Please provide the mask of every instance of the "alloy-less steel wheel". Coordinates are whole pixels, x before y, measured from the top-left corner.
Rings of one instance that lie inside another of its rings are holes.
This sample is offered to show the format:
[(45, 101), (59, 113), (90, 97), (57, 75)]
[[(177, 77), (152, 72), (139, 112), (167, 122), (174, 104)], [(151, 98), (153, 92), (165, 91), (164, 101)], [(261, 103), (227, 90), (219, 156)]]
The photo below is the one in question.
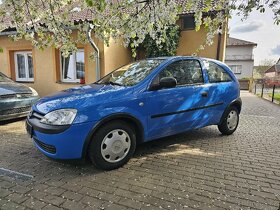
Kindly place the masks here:
[(239, 112), (236, 107), (232, 106), (226, 112), (223, 119), (222, 118), (222, 122), (219, 126), (218, 124), (218, 128), (221, 133), (225, 135), (229, 135), (231, 134), (237, 129), (239, 121)]
[(92, 162), (98, 167), (107, 170), (111, 170), (119, 167), (125, 164), (132, 156), (135, 150), (136, 144), (136, 137), (134, 129), (130, 125), (123, 121), (117, 120), (119, 121), (114, 121), (104, 125), (95, 133), (92, 139), (88, 152), (89, 152), (89, 156)]

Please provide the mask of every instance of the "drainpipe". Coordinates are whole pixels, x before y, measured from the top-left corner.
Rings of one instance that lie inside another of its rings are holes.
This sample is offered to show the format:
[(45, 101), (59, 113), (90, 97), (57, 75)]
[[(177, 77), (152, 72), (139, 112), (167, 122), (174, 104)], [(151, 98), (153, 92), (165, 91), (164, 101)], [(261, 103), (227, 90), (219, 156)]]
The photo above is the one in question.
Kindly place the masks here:
[(99, 49), (93, 40), (91, 36), (91, 33), (94, 28), (94, 25), (92, 24), (90, 24), (88, 28), (87, 34), (87, 38), (90, 43), (90, 44), (95, 51), (96, 53), (95, 59), (96, 63), (96, 80), (99, 80), (100, 78), (100, 53)]
[(218, 36), (218, 42), (217, 47), (216, 60), (219, 60), (220, 56), (221, 43), (222, 39), (222, 35), (219, 31)]

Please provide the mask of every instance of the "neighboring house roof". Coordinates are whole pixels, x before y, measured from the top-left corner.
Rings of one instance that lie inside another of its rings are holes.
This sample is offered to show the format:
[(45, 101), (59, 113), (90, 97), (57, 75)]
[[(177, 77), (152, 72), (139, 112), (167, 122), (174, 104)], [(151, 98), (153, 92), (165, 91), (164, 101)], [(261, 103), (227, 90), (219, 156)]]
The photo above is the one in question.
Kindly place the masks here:
[(271, 67), (267, 70), (264, 72), (267, 73), (276, 72), (276, 68), (275, 65)]
[(270, 68), (265, 71), (265, 73), (278, 72), (280, 72), (280, 59), (279, 59), (276, 64), (270, 67)]
[(231, 37), (228, 37), (227, 40), (227, 46), (257, 46), (257, 43), (252, 42), (239, 39)]

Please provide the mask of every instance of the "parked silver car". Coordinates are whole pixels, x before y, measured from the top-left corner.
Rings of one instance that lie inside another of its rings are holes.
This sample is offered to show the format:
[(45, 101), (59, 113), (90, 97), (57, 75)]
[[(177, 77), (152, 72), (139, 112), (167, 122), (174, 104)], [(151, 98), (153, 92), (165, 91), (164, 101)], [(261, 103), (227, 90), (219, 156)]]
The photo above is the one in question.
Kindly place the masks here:
[(17, 118), (27, 116), (31, 108), (32, 104), (36, 102), (39, 98), (38, 93), (32, 88), (26, 86), (22, 84), (17, 83), (13, 81), (6, 76), (4, 74), (0, 73), (0, 121)]

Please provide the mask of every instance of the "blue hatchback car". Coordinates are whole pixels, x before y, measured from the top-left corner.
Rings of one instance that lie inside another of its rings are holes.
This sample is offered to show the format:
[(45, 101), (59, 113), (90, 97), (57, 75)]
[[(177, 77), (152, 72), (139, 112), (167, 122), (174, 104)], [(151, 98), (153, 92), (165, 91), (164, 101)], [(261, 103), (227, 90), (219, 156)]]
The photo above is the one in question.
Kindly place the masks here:
[(94, 164), (100, 168), (108, 170), (114, 169), (123, 165), (132, 157), (137, 144), (210, 125), (217, 125), (220, 132), (225, 135), (230, 135), (237, 129), (242, 102), (240, 98), (239, 83), (230, 69), (224, 63), (210, 59), (194, 57), (163, 57), (138, 61), (122, 67), (109, 74), (95, 83), (62, 91), (54, 95), (40, 99), (32, 108), (26, 122), (26, 127), (36, 146), (40, 151), (49, 157), (57, 159), (79, 159), (88, 156)]

